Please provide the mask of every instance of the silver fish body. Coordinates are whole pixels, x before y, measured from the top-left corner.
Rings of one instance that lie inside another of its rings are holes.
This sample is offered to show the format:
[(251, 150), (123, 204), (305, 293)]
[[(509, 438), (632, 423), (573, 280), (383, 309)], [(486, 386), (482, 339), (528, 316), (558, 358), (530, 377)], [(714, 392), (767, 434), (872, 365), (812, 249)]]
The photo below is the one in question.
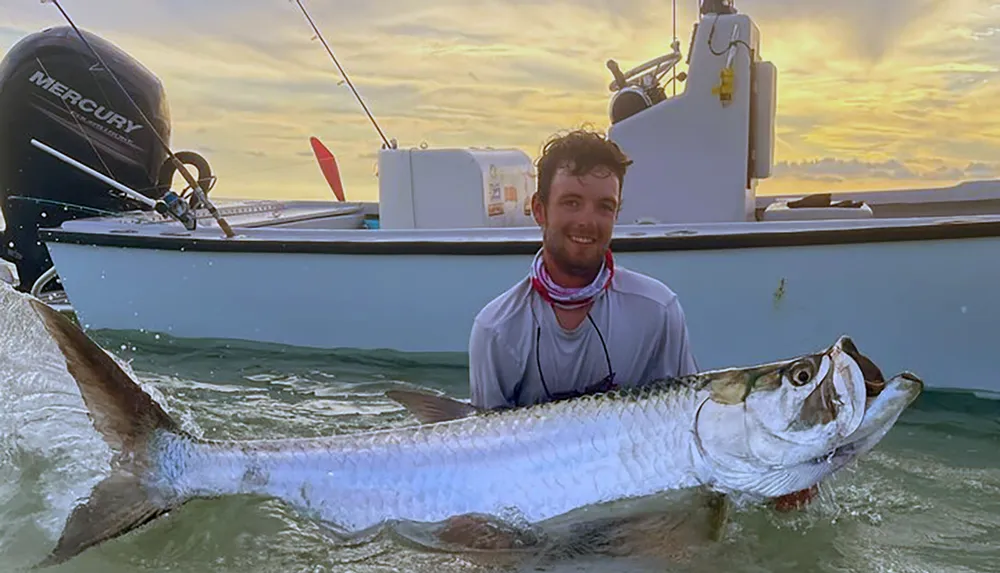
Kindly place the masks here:
[(153, 451), (152, 477), (163, 495), (176, 499), (246, 493), (277, 497), (347, 531), (362, 530), (388, 520), (437, 522), (456, 515), (478, 513), (538, 522), (586, 505), (702, 484), (711, 468), (705, 467), (692, 439), (692, 421), (700, 392), (679, 386), (630, 395), (601, 396), (408, 428), (316, 439), (230, 443), (197, 442), (172, 434), (163, 434), (161, 446)]
[(415, 392), (390, 392), (423, 423), (408, 427), (320, 438), (229, 442), (196, 439), (185, 432), (112, 358), (62, 315), (26, 296), (61, 351), (96, 428), (116, 454), (111, 473), (71, 512), (56, 547), (42, 565), (63, 562), (95, 545), (121, 535), (195, 498), (247, 494), (277, 498), (347, 534), (392, 521), (439, 522), (455, 516), (477, 514), (520, 522), (537, 523), (590, 505), (700, 486), (719, 492), (773, 498), (808, 489), (876, 445), (923, 388), (919, 378), (906, 372), (886, 381), (876, 366), (845, 336), (820, 353), (751, 367), (726, 369), (573, 399), (502, 411), (479, 411), (457, 400)]

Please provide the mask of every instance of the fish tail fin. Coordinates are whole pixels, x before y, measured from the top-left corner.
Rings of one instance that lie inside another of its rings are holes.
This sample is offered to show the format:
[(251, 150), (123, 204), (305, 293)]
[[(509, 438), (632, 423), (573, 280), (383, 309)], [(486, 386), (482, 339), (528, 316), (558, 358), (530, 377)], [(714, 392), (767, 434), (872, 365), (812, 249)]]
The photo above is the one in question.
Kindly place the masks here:
[(55, 548), (36, 567), (49, 567), (69, 560), (87, 549), (131, 531), (166, 513), (170, 508), (156, 503), (150, 499), (139, 477), (125, 471), (116, 471), (95, 486), (86, 502), (76, 506), (70, 515)]
[(153, 440), (165, 431), (189, 438), (172, 418), (99, 346), (66, 317), (38, 300), (28, 299), (65, 358), (68, 370), (75, 380), (95, 428), (116, 454), (113, 472), (94, 487), (88, 499), (72, 510), (56, 547), (40, 566), (53, 565), (67, 560), (91, 547), (129, 532), (178, 506), (184, 500), (168, 501), (159, 496), (150, 496), (143, 479), (150, 474), (150, 447)]

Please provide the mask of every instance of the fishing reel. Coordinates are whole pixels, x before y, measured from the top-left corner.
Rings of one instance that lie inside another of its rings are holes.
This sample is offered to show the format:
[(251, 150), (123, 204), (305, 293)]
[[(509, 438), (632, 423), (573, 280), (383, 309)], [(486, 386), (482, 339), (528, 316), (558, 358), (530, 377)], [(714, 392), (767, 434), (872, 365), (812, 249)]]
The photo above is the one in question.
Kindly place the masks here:
[[(177, 152), (174, 155), (181, 164), (192, 166), (197, 170), (197, 181), (207, 199), (207, 195), (214, 186), (217, 179), (213, 174), (208, 161), (198, 153), (186, 150)], [(174, 175), (177, 169), (176, 164), (168, 157), (161, 166), (158, 175), (157, 187), (167, 193), (170, 189)], [(181, 192), (179, 196), (188, 202), (191, 210), (206, 207), (189, 184)]]
[[(675, 68), (682, 58), (679, 41), (675, 40), (672, 44), (672, 52), (665, 54), (641, 64), (623, 73), (615, 60), (609, 59), (606, 64), (614, 79), (609, 85), (609, 90), (615, 92), (609, 103), (609, 117), (613, 124), (623, 120), (666, 99), (665, 87), (661, 83), (664, 77)], [(676, 75), (676, 81), (684, 81), (687, 76), (683, 71)]]
[(154, 208), (156, 212), (166, 217), (171, 217), (182, 223), (186, 230), (193, 231), (197, 228), (197, 218), (189, 203), (172, 190), (168, 190), (161, 199), (157, 200)]

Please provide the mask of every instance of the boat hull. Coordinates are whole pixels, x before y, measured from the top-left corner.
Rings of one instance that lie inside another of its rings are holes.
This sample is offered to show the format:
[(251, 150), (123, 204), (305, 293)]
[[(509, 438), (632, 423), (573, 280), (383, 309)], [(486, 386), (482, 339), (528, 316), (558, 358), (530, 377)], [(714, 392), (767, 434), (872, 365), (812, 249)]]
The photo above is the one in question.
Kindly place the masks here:
[[(427, 241), (383, 231), (308, 233), (267, 236), (264, 230), (235, 241), (148, 237), (90, 235), (77, 229), (49, 232), (48, 247), (81, 324), (88, 329), (138, 330), (186, 338), (224, 338), (320, 348), (392, 349), (407, 352), (466, 352), (472, 319), (485, 304), (526, 275), (536, 244), (534, 230), (520, 230), (503, 242), (494, 233), (477, 242), (474, 231), (442, 233)], [(896, 223), (887, 235), (871, 224), (867, 235), (836, 230), (830, 221), (809, 226), (753, 223), (754, 231), (732, 231), (733, 225), (687, 232), (620, 229), (615, 248), (618, 264), (660, 279), (679, 293), (700, 369), (761, 362), (813, 351), (843, 333), (862, 343), (887, 371), (910, 369), (921, 375), (930, 387), (1000, 392), (991, 350), (1000, 334), (1000, 307), (995, 296), (1000, 283), (1000, 218), (974, 221)]]

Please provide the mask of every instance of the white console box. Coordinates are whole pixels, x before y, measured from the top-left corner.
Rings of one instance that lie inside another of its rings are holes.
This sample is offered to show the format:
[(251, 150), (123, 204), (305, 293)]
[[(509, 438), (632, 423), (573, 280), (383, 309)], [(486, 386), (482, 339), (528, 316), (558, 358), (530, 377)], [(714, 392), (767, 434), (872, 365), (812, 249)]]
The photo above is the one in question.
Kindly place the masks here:
[(530, 158), (523, 151), (511, 149), (382, 149), (379, 153), (379, 226), (383, 229), (431, 229), (536, 226), (530, 211), (530, 201), (535, 189), (534, 167)]

